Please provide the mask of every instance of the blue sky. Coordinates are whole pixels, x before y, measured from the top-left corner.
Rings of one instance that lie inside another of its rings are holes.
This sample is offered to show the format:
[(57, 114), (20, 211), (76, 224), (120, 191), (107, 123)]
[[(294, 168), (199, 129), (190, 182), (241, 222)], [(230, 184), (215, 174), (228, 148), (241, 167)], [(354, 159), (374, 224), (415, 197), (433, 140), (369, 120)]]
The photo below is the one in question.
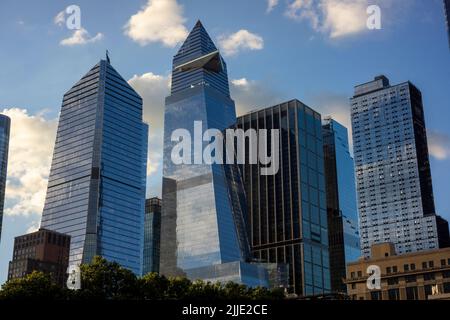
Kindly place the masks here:
[[(37, 1), (1, 0), (0, 7), (0, 108), (13, 119), (6, 204), (0, 253), (0, 284), (6, 279), (7, 263), (11, 259), (13, 238), (36, 228), (39, 224), (59, 110), (63, 94), (109, 51), (113, 66), (144, 98), (146, 120), (150, 126), (148, 195), (160, 195), (161, 163), (161, 139), (163, 100), (167, 94), (172, 58), (186, 33), (200, 19), (224, 55), (228, 65), (232, 93), (239, 113), (258, 107), (268, 106), (295, 97), (325, 115), (332, 114), (345, 125), (349, 124), (349, 99), (356, 84), (370, 81), (375, 75), (386, 74), (393, 84), (409, 80), (418, 86), (423, 93), (432, 164), (433, 183), (438, 214), (450, 219), (450, 200), (448, 196), (450, 176), (450, 130), (447, 125), (450, 114), (450, 55), (442, 0), (278, 0), (226, 0), (155, 0)], [(65, 20), (54, 19), (71, 4), (80, 6), (82, 31), (75, 34), (65, 26)], [(376, 4), (381, 8), (382, 30), (368, 30), (365, 26), (367, 5)]]

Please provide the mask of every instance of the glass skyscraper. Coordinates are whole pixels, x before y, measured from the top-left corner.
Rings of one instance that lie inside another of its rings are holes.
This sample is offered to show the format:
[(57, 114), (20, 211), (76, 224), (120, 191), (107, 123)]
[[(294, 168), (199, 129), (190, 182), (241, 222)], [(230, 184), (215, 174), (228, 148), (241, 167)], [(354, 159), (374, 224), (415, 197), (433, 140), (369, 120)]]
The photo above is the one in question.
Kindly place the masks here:
[(7, 174), (8, 154), (9, 148), (10, 126), (10, 117), (0, 114), (0, 242), (1, 240), (2, 227), (5, 193), (6, 182)]
[(237, 121), (237, 127), (244, 130), (253, 129), (268, 129), (268, 141), (271, 141), (271, 129), (278, 129), (280, 138), (279, 171), (274, 175), (260, 175), (261, 164), (250, 164), (248, 157), (250, 145), (256, 143), (248, 138), (245, 139), (246, 161), (241, 167), (247, 201), (248, 225), (252, 251), (254, 258), (262, 262), (277, 263), (285, 263), (289, 265), (289, 291), (301, 295), (316, 295), (330, 292), (330, 280), (326, 202), (321, 115), (296, 99), (268, 108), (254, 111), (239, 117)]
[(96, 65), (64, 95), (60, 116), (42, 220), (40, 227), (71, 235), (70, 264), (89, 263), (95, 255), (99, 255), (111, 261), (115, 261), (137, 274), (141, 274), (142, 260), (148, 126), (143, 123), (142, 99), (114, 69), (107, 58)]
[(393, 86), (385, 76), (379, 76), (372, 81), (355, 87), (355, 93), (351, 101), (351, 109), (359, 210), (360, 218), (361, 247), (364, 255), (370, 256), (370, 245), (385, 242), (393, 242), (398, 253), (404, 253), (436, 248), (448, 242), (448, 226), (445, 220), (435, 214), (435, 210), (422, 98), (422, 94), (410, 81)]
[(161, 199), (155, 197), (146, 200), (145, 210), (144, 229), (144, 240), (143, 263), (143, 270), (142, 274), (145, 275), (152, 272), (159, 272), (160, 254), (160, 247), (161, 225)]
[[(202, 140), (203, 131), (207, 129), (215, 129), (222, 131), (236, 123), (235, 105), (230, 96), (226, 63), (199, 20), (173, 59), (171, 94), (166, 98), (164, 128), (163, 201), (161, 228), (160, 272), (167, 276), (183, 275), (189, 278), (225, 282), (230, 280), (252, 286), (267, 285), (266, 271), (260, 265), (248, 263), (250, 249), (245, 226), (245, 205), (239, 202), (243, 193), (238, 174), (234, 167), (215, 163), (207, 164), (203, 162), (195, 164), (176, 164), (172, 161), (171, 154), (174, 147), (179, 141), (172, 141), (172, 133), (178, 129), (186, 129), (192, 138), (190, 145), (193, 154), (188, 156), (192, 161), (202, 154), (203, 150), (209, 143)], [(202, 128), (201, 132), (194, 131), (194, 122), (201, 122)]]
[(330, 259), (331, 287), (333, 292), (346, 292), (346, 286), (342, 281), (346, 276), (346, 264), (358, 260), (361, 255), (355, 182), (354, 167), (354, 161), (349, 151), (348, 134), (347, 128), (331, 118), (325, 118), (323, 125), (323, 130), (325, 174), (327, 197), (328, 227)]

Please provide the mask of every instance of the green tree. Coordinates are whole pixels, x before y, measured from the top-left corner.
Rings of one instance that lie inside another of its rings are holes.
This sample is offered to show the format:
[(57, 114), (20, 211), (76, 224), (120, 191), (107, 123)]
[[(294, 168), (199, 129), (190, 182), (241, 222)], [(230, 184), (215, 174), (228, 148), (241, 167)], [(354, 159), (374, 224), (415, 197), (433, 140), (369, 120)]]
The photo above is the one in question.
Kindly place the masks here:
[(201, 280), (197, 280), (192, 282), (189, 289), (188, 297), (194, 299), (206, 299), (210, 300), (219, 299), (223, 299), (223, 289), (221, 284), (217, 283), (205, 282)]
[(161, 276), (157, 273), (149, 273), (144, 276), (138, 279), (138, 283), (140, 294), (140, 299), (151, 300), (160, 300), (165, 298), (169, 285), (169, 281), (165, 276)]
[(73, 293), (74, 297), (94, 299), (137, 299), (139, 295), (139, 291), (137, 279), (133, 272), (120, 266), (117, 262), (110, 262), (103, 258), (95, 256), (91, 264), (84, 264), (80, 266), (81, 274), (81, 287), (82, 289)]
[(7, 299), (13, 300), (24, 299), (43, 299), (60, 300), (66, 298), (67, 290), (59, 286), (53, 282), (50, 275), (42, 272), (34, 271), (32, 273), (25, 276), (23, 278), (13, 279), (4, 284), (0, 292), (0, 299), (4, 300)]
[(184, 299), (189, 297), (189, 294), (192, 283), (190, 280), (184, 277), (170, 277), (168, 286), (166, 294), (166, 298), (169, 299)]

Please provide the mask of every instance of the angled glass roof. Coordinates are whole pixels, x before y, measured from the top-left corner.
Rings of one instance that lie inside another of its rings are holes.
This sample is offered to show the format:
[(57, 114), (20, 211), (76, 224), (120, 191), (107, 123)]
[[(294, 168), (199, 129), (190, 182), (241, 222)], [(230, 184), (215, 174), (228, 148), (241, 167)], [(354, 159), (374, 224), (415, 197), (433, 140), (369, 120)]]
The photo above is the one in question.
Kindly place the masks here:
[(183, 71), (188, 71), (202, 68), (219, 73), (223, 70), (222, 60), (220, 54), (218, 50), (207, 54), (182, 64), (175, 66), (174, 70), (185, 72)]

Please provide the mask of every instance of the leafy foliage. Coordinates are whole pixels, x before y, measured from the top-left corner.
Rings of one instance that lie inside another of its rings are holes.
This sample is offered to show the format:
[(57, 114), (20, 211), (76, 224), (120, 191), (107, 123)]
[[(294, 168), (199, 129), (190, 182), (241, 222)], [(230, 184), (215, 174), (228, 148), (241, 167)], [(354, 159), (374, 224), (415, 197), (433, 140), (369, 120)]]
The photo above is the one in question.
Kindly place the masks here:
[(142, 277), (137, 277), (130, 271), (122, 267), (117, 262), (110, 262), (100, 257), (95, 257), (91, 264), (81, 265), (81, 290), (73, 291), (60, 287), (52, 282), (50, 275), (36, 271), (20, 279), (11, 280), (4, 284), (0, 291), (0, 300), (41, 299), (66, 300), (92, 299), (103, 300), (155, 300), (178, 299), (215, 300), (240, 299), (265, 300), (270, 299), (281, 299), (285, 296), (281, 290), (271, 290), (259, 287), (255, 288), (250, 288), (240, 284), (230, 282), (225, 284), (206, 282), (199, 280), (193, 282), (186, 278), (181, 277), (167, 278), (156, 273), (150, 273)]

